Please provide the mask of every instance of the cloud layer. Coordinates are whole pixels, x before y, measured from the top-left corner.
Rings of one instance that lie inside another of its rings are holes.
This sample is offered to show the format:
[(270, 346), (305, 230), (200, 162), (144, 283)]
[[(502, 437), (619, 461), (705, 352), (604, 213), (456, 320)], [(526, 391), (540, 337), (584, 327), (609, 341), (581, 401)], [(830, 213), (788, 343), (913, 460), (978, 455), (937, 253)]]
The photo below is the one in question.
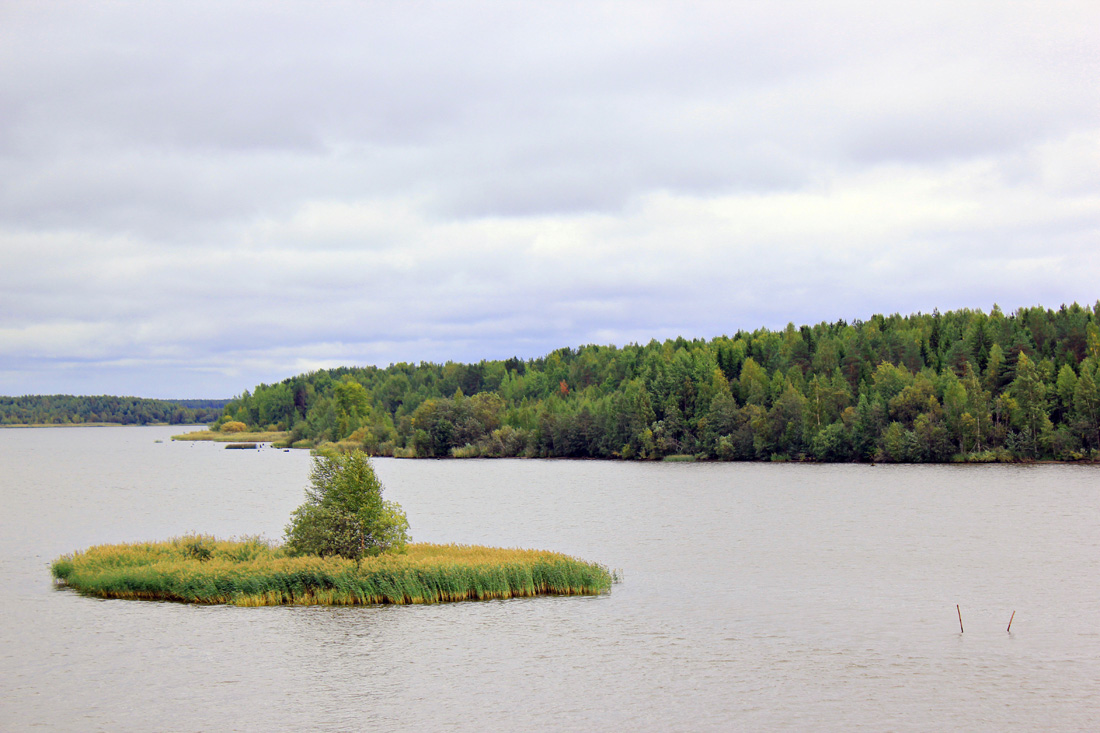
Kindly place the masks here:
[(322, 366), (537, 356), (559, 346), (701, 336), (888, 312), (1096, 301), (1100, 220), (1100, 12), (1094, 4), (921, 3), (906, 8), (860, 3), (291, 3), (15, 4), (0, 12), (0, 394), (65, 392), (213, 398)]

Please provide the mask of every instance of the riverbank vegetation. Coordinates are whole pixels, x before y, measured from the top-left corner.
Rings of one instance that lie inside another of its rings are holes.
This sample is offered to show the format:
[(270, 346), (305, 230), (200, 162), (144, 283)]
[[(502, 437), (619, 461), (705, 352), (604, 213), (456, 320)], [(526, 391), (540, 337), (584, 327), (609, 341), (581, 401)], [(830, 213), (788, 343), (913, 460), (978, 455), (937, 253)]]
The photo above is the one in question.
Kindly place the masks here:
[(339, 556), (291, 556), (286, 549), (255, 538), (230, 541), (195, 535), (162, 542), (96, 546), (56, 560), (50, 568), (57, 583), (93, 597), (250, 606), (291, 604), (314, 605), (400, 604), (512, 598), (549, 594), (571, 595), (603, 593), (611, 588), (611, 574), (601, 566), (552, 552), (456, 545), (410, 544), (402, 554), (382, 554), (355, 560)]
[(281, 445), (288, 439), (289, 433), (285, 431), (260, 431), (224, 432), (205, 429), (172, 436), (172, 440), (183, 441), (203, 441), (229, 443), (247, 442), (264, 443), (273, 443)]
[(229, 400), (158, 400), (132, 397), (50, 395), (42, 396), (0, 397), (0, 425), (22, 426), (111, 424), (128, 425), (172, 424), (180, 425), (209, 423), (219, 418)]
[(396, 364), (386, 368), (340, 368), (303, 374), (272, 385), (263, 384), (231, 401), (213, 428), (237, 421), (248, 428), (288, 431), (287, 443), (302, 448), (325, 444), (398, 457), (577, 457), (651, 459), (685, 455), (722, 460), (908, 461), (1096, 460), (1100, 453), (1100, 302), (1091, 307), (1024, 308), (1007, 315), (999, 309), (872, 317), (866, 321), (823, 323), (774, 331), (763, 328), (708, 340), (680, 338), (642, 345), (565, 347), (541, 358), (438, 364)]

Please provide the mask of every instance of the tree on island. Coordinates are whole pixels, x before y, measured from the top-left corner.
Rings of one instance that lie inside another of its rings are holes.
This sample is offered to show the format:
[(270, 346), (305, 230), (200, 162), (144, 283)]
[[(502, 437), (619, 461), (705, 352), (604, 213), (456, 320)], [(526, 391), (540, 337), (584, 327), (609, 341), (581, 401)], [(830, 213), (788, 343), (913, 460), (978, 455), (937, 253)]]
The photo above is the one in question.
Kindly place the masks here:
[(342, 454), (328, 452), (315, 455), (305, 502), (292, 513), (291, 522), (286, 529), (286, 548), (293, 555), (341, 556), (358, 562), (365, 556), (372, 556), (387, 552), (403, 552), (409, 540), (407, 519), (400, 505), (382, 498), (383, 487), (376, 475), (368, 457), (359, 451)]

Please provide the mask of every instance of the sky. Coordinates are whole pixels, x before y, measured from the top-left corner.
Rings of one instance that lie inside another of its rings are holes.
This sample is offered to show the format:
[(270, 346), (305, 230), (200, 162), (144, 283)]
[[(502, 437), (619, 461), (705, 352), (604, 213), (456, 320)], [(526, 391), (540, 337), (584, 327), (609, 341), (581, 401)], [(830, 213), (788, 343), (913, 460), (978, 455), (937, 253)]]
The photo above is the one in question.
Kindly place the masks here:
[(323, 367), (538, 357), (560, 347), (695, 338), (893, 313), (1094, 304), (1100, 291), (1100, 2), (1061, 2), (579, 2), (51, 2), (0, 1), (0, 394), (111, 394), (166, 398), (220, 398)]

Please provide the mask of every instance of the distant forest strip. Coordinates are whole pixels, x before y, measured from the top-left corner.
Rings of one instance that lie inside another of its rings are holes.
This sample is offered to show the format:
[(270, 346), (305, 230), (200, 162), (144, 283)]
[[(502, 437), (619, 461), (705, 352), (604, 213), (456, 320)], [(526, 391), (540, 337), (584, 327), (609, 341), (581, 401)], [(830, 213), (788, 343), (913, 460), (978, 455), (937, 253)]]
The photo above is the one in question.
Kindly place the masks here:
[(705, 340), (677, 339), (643, 345), (565, 347), (538, 359), (331, 369), (305, 374), (247, 392), (229, 403), (214, 429), (234, 420), (252, 429), (290, 430), (292, 444), (304, 447), (328, 441), (378, 454), (411, 457), (575, 457), (649, 459), (688, 454), (703, 459), (933, 462), (1096, 459), (1100, 453), (1100, 301), (1094, 307), (1024, 308), (1006, 316), (999, 308), (910, 315), (872, 316), (869, 320), (746, 332)]
[(104, 423), (127, 425), (211, 423), (219, 418), (229, 400), (160, 400), (131, 397), (50, 395), (43, 396), (0, 397), (0, 425), (74, 425)]

